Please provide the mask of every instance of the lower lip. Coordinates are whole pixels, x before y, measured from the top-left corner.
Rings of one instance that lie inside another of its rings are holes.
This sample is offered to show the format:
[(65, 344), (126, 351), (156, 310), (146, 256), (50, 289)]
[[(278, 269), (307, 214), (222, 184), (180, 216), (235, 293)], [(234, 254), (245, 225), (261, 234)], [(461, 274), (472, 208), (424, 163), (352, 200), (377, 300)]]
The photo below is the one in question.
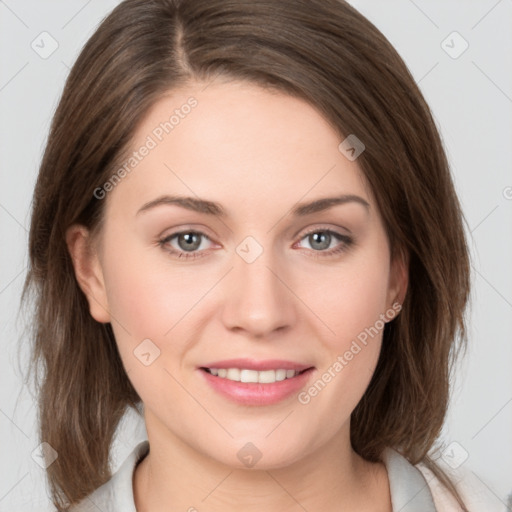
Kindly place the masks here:
[(313, 367), (294, 377), (280, 381), (265, 384), (259, 383), (246, 383), (234, 381), (228, 379), (215, 376), (202, 369), (199, 370), (206, 380), (209, 385), (217, 392), (235, 402), (244, 405), (271, 405), (279, 402), (298, 392), (306, 384), (315, 369)]

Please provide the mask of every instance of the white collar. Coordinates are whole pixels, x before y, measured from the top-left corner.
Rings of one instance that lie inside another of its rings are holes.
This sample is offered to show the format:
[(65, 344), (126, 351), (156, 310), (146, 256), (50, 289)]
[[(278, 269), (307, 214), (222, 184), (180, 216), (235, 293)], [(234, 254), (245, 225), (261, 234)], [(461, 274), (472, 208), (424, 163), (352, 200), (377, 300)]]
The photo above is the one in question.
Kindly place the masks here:
[[(394, 449), (386, 448), (383, 453), (383, 461), (387, 470), (390, 487), (392, 506), (394, 512), (436, 512), (432, 495), (428, 484), (421, 472)], [(136, 512), (133, 493), (133, 475), (136, 464), (149, 452), (149, 442), (145, 440), (136, 445), (136, 446), (114, 474), (111, 479), (97, 489), (71, 511), (76, 512), (116, 512), (120, 511), (127, 512)]]

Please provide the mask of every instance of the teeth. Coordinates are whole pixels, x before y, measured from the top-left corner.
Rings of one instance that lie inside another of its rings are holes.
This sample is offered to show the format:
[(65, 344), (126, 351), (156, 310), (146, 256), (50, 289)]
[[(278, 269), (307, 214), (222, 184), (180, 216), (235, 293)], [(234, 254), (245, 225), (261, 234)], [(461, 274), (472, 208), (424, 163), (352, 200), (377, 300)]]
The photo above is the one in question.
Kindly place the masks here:
[(246, 383), (263, 383), (265, 384), (272, 383), (295, 377), (300, 372), (293, 370), (280, 369), (274, 370), (256, 371), (256, 370), (233, 368), (225, 369), (209, 368), (208, 370), (212, 375), (234, 381)]
[(226, 378), (230, 380), (236, 381), (240, 381), (241, 379), (241, 373), (239, 369), (235, 368), (231, 368), (227, 370)]
[[(288, 376), (288, 371), (283, 369), (278, 369), (280, 370), (276, 370), (275, 375), (276, 381), (280, 381), (285, 380)], [(293, 377), (296, 371), (290, 370), (291, 374), (291, 377)]]
[(254, 372), (258, 374), (258, 382), (261, 383), (271, 383), (276, 381), (277, 379), (276, 375), (276, 371), (272, 370), (265, 370), (267, 371)]
[(259, 380), (259, 373), (258, 371), (243, 369), (241, 370), (240, 371), (240, 381), (246, 383), (257, 383)]

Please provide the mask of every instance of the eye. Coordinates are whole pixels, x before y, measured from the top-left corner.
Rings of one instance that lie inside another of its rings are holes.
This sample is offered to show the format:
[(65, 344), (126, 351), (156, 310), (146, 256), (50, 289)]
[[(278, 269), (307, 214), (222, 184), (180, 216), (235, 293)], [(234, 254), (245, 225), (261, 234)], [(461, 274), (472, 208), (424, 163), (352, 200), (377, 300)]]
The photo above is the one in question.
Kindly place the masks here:
[[(329, 229), (318, 229), (310, 231), (303, 236), (301, 240), (306, 240), (313, 252), (320, 253), (318, 254), (314, 254), (314, 257), (332, 256), (340, 253), (346, 250), (353, 245), (354, 241), (351, 237)], [(336, 240), (339, 243), (336, 245)]]
[[(196, 258), (204, 256), (205, 254), (204, 250), (207, 249), (202, 245), (203, 240), (210, 240), (207, 235), (198, 231), (189, 230), (175, 233), (167, 236), (160, 240), (158, 244), (171, 254), (184, 259)], [(174, 238), (176, 245), (173, 245)]]
[[(170, 254), (181, 259), (193, 259), (206, 256), (208, 247), (204, 246), (203, 241), (211, 241), (207, 235), (199, 231), (187, 230), (168, 235), (158, 241), (159, 245)], [(346, 250), (354, 244), (354, 240), (349, 236), (337, 232), (330, 229), (317, 229), (307, 232), (299, 241), (306, 240), (310, 245), (312, 257), (327, 257), (336, 255)]]

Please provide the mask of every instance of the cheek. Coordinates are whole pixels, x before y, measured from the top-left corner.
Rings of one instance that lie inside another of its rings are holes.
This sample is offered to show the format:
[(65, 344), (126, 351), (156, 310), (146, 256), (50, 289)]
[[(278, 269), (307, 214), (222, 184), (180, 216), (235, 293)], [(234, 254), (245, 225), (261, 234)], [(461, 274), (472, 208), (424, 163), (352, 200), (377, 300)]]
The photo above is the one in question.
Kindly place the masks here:
[(207, 289), (206, 285), (199, 280), (191, 280), (191, 275), (174, 268), (164, 260), (157, 265), (148, 258), (148, 251), (155, 250), (148, 248), (132, 248), (125, 257), (120, 258), (122, 240), (112, 253), (116, 257), (111, 259), (105, 258), (107, 294), (113, 329), (119, 352), (129, 379), (144, 403), (158, 410), (162, 405), (162, 399), (167, 396), (182, 397), (182, 391), (171, 375), (179, 375), (178, 369), (189, 344), (190, 326), (187, 322), (192, 315), (187, 315)]
[(212, 284), (200, 276), (185, 272), (162, 257), (156, 262), (149, 256), (156, 251), (154, 247), (130, 246), (129, 240), (113, 237), (109, 252), (105, 250), (104, 261), (104, 275), (112, 326), (122, 361), (133, 385), (144, 401), (155, 394), (160, 395), (158, 388), (163, 393), (168, 391), (172, 381), (164, 368), (173, 373), (181, 363), (188, 347), (191, 334), (190, 319), (194, 317), (195, 305)]
[(166, 255), (157, 253), (161, 249), (134, 243), (120, 237), (117, 239), (113, 238), (110, 252), (105, 255), (104, 272), (109, 307), (114, 323), (130, 333), (134, 339), (154, 338), (161, 339), (179, 323), (195, 305), (208, 288), (212, 279), (200, 272), (184, 271), (178, 263), (167, 260)]
[(324, 277), (324, 286), (312, 287), (313, 281), (303, 283), (306, 289), (315, 290), (308, 298), (309, 303), (317, 305), (315, 313), (329, 329), (321, 329), (324, 334), (320, 337), (324, 351), (316, 379), (312, 384), (299, 398), (299, 402), (305, 405), (310, 404), (319, 415), (330, 414), (336, 425), (342, 423), (356, 406), (363, 395), (373, 375), (379, 356), (385, 322), (381, 315), (386, 315), (389, 272), (389, 263), (385, 247), (378, 246), (360, 253), (358, 258), (348, 259), (343, 264)]
[(324, 286), (314, 286), (314, 280), (309, 277), (310, 283), (306, 282), (302, 284), (315, 292), (309, 295), (309, 303), (315, 305), (314, 312), (329, 329), (324, 331), (328, 334), (322, 337), (330, 348), (338, 352), (348, 350), (352, 341), (358, 338), (363, 340), (368, 330), (376, 328), (381, 332), (383, 325), (380, 315), (386, 312), (387, 305), (389, 270), (389, 263), (384, 252), (369, 251), (367, 257), (355, 258), (345, 263), (325, 276)]

